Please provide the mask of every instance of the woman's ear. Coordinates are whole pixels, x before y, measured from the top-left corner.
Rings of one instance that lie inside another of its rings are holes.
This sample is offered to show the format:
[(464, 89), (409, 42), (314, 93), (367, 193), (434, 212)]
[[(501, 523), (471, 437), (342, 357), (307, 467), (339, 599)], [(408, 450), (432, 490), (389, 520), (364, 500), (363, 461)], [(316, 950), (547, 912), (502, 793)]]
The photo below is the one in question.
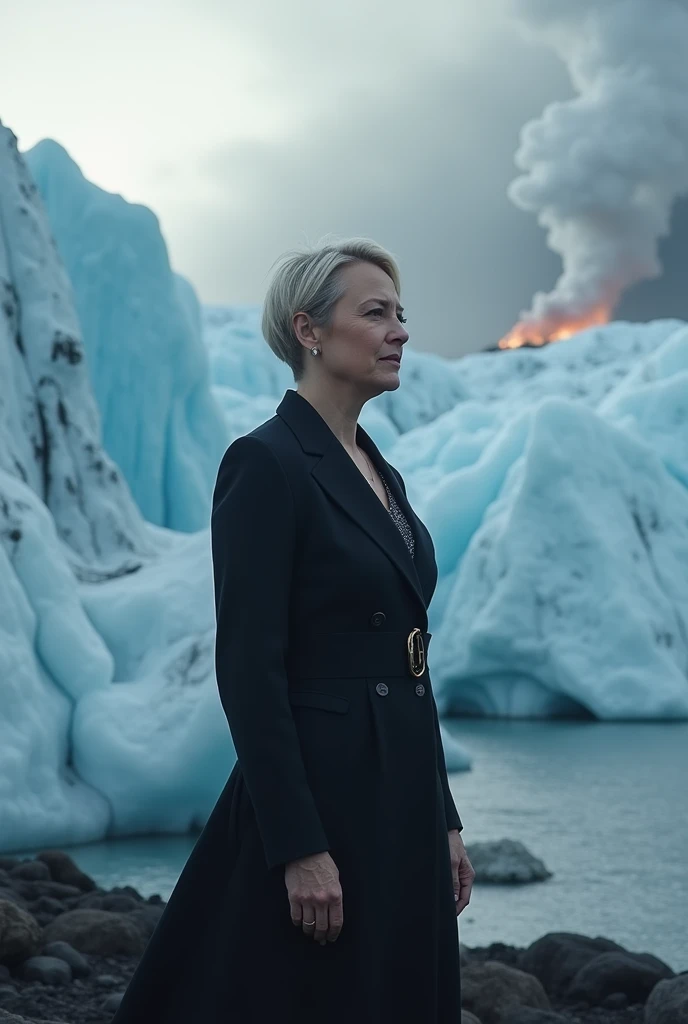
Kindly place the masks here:
[(304, 345), (309, 348), (318, 343), (319, 339), (318, 335), (309, 315), (303, 312), (296, 312), (293, 317), (293, 328), (297, 338)]

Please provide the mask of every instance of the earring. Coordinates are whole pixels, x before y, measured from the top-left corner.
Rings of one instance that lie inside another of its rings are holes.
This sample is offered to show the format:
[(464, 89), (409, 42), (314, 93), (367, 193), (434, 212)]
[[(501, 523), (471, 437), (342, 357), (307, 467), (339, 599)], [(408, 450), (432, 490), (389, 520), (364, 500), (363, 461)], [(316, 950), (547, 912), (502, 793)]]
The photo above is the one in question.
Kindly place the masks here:
[(310, 349), (311, 353), (311, 354), (315, 356), (319, 354), (319, 349), (315, 346)]

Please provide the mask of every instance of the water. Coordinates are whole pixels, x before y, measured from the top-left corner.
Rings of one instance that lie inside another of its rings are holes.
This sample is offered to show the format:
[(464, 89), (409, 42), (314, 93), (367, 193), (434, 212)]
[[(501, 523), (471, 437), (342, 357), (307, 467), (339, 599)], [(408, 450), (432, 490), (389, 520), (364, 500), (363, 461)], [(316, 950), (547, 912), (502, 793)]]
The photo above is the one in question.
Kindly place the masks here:
[(464, 824), (463, 841), (509, 838), (519, 839), (555, 874), (546, 882), (523, 886), (475, 886), (470, 904), (459, 917), (460, 938), (470, 947), (496, 941), (524, 946), (548, 931), (572, 931), (592, 936), (603, 935), (636, 952), (648, 951), (664, 960), (675, 970), (688, 970), (688, 723), (603, 723), (591, 721), (560, 721), (538, 722), (461, 719), (448, 725), (474, 757), (473, 770), (451, 776), (452, 790)]
[[(570, 931), (610, 938), (636, 952), (651, 952), (677, 970), (688, 970), (688, 723), (604, 723), (585, 721), (503, 721), (479, 719), (449, 720), (449, 728), (474, 756), (474, 770), (451, 775), (451, 785), (464, 825), (463, 837), (470, 854), (471, 841), (506, 838), (519, 839), (555, 874), (548, 881), (524, 886), (475, 886), (470, 904), (459, 917), (459, 938), (470, 947), (498, 941), (524, 946), (548, 931)], [(131, 884), (146, 896), (156, 893), (167, 899), (198, 837), (182, 836), (112, 840), (69, 848), (76, 862), (103, 887)]]

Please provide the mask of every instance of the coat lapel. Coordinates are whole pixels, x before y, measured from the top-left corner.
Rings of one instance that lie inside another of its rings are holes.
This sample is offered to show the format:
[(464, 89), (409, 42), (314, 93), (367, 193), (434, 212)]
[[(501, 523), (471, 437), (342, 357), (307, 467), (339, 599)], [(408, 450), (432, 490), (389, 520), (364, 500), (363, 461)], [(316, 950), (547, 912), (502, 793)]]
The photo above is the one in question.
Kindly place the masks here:
[(296, 435), (305, 453), (318, 457), (311, 466), (311, 473), (316, 481), (348, 516), (355, 521), (384, 552), (404, 578), (426, 611), (428, 603), (420, 575), (424, 561), (428, 554), (425, 535), (399, 484), (395, 474), (365, 430), (359, 424), (357, 428), (357, 442), (378, 470), (382, 472), (397, 502), (406, 516), (413, 531), (416, 543), (414, 560), (389, 513), (325, 421), (311, 404), (294, 390), (288, 389), (276, 411)]

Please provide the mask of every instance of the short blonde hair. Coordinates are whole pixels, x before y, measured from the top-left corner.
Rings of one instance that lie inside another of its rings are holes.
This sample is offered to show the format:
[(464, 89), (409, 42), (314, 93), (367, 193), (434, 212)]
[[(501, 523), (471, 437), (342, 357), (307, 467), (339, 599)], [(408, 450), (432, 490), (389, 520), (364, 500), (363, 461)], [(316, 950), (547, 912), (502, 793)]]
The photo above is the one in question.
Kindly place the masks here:
[(289, 365), (297, 382), (303, 375), (305, 351), (294, 332), (292, 320), (295, 313), (301, 311), (309, 314), (316, 326), (328, 326), (334, 307), (345, 291), (338, 272), (341, 267), (357, 261), (370, 262), (380, 267), (391, 279), (400, 296), (400, 276), (396, 261), (388, 251), (370, 239), (355, 237), (332, 242), (324, 242), (287, 251), (272, 266), (277, 266), (267, 291), (262, 314), (262, 333), (269, 346), (278, 358)]

